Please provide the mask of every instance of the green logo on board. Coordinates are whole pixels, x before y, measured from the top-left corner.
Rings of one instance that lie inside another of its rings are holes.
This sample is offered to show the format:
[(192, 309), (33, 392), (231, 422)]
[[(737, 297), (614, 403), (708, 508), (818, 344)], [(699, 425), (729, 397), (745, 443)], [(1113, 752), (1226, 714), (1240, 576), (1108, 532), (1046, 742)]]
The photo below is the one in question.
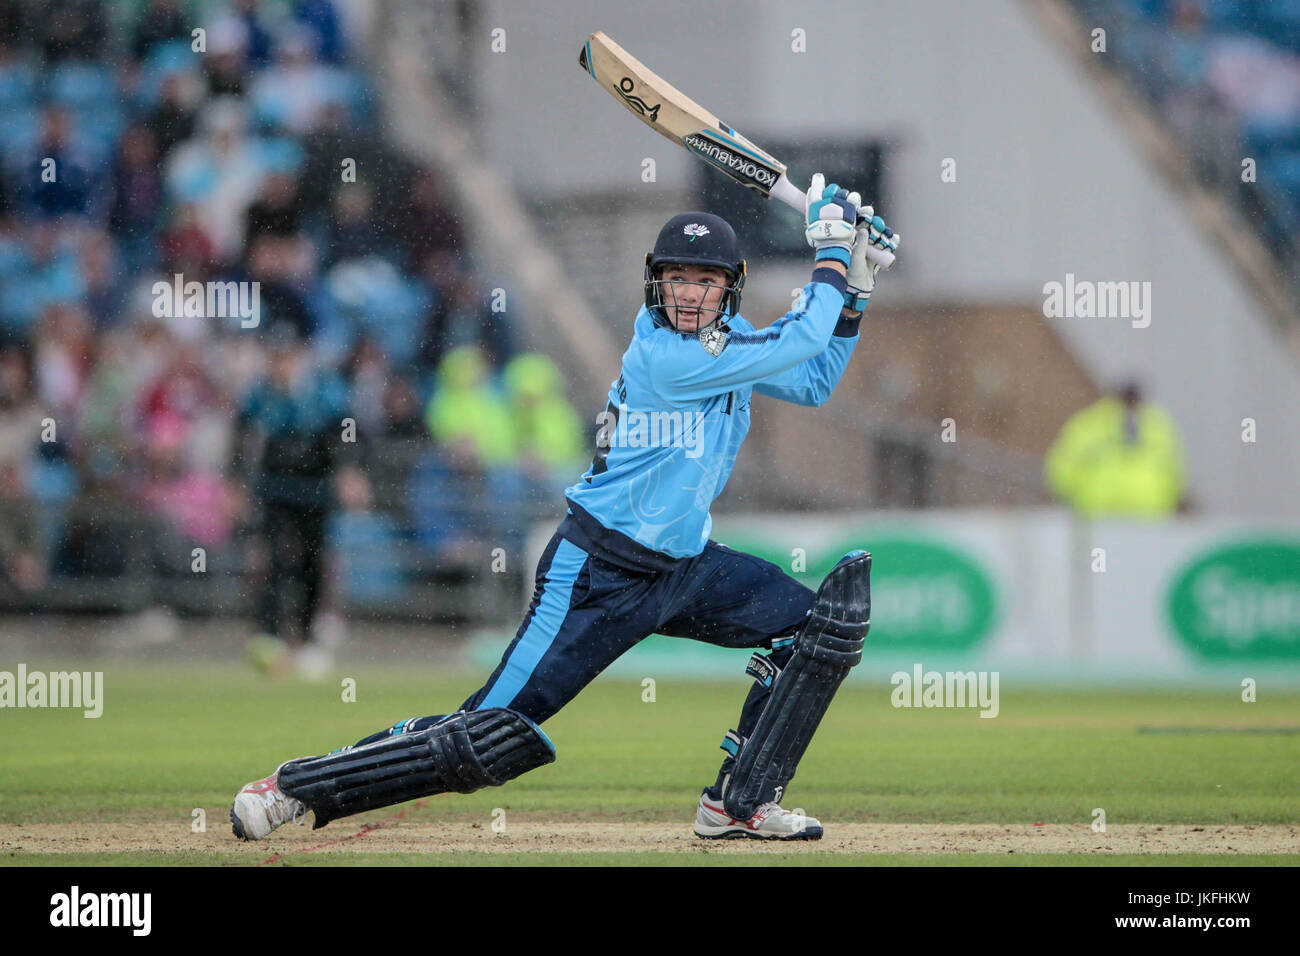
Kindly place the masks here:
[[(814, 590), (842, 556), (859, 547), (872, 553), (872, 624), (866, 647), (882, 650), (965, 651), (974, 648), (991, 633), (995, 615), (994, 587), (987, 572), (971, 557), (947, 545), (911, 537), (876, 538), (865, 532), (839, 547), (807, 553), (806, 570), (792, 575)], [(775, 551), (771, 542), (733, 541), (729, 535), (728, 544), (769, 559), (790, 573), (791, 553)]]
[(1300, 541), (1256, 540), (1218, 547), (1191, 562), (1177, 575), (1168, 595), (1167, 608), (1171, 626), (1178, 637), (1203, 657), (1215, 659), (1300, 658)]

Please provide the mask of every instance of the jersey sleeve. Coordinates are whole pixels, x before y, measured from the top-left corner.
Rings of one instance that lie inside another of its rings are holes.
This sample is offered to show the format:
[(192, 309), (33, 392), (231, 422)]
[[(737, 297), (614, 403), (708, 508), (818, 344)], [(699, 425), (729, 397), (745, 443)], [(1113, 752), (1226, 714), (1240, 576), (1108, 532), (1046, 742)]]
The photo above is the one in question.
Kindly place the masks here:
[(844, 373), (858, 340), (858, 320), (841, 319), (825, 350), (800, 364), (762, 380), (754, 385), (754, 391), (763, 395), (806, 406), (820, 406), (827, 401)]
[(799, 309), (788, 313), (769, 327), (760, 331), (731, 333), (720, 355), (712, 355), (696, 342), (676, 336), (655, 356), (655, 388), (665, 398), (674, 403), (696, 401), (745, 386), (750, 386), (783, 373), (825, 352), (837, 324), (843, 303), (845, 278), (831, 269), (817, 268), (804, 291)]

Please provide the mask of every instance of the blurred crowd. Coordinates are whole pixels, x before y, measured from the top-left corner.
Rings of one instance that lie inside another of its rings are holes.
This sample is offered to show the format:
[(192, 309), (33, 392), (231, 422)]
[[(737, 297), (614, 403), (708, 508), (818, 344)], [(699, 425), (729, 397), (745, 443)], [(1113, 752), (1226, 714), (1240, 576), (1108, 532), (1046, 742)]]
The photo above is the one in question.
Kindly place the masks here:
[[(320, 418), (337, 434), (343, 419), (355, 420), (355, 450), (325, 467), (352, 478), (332, 487), (331, 534), (344, 554), (372, 556), (350, 570), (350, 586), (378, 599), (400, 590), (413, 553), (435, 564), (518, 543), (530, 503), (554, 505), (583, 462), (584, 429), (565, 397), (563, 378), (547, 358), (517, 352), (510, 319), (475, 268), (443, 178), (387, 146), (372, 86), (336, 0), (137, 0), (0, 0), (0, 593), (39, 596), (52, 580), (126, 573), (127, 551), (147, 535), (152, 569), (185, 571), (194, 546), (205, 548), (209, 568), (256, 566), (241, 543), (266, 529), (268, 435), (294, 418)], [(188, 282), (259, 283), (258, 326), (245, 329), (238, 318), (167, 313), (153, 287), (178, 275)], [(301, 473), (311, 452), (299, 448), (287, 472)], [(292, 402), (265, 401), (267, 388), (294, 395)]]
[[(1242, 204), (1249, 220), (1292, 267), (1300, 264), (1300, 0), (1073, 0), (1094, 22), (1108, 27), (1113, 49), (1134, 83), (1154, 102), (1163, 118), (1173, 127), (1207, 179), (1230, 190), (1233, 200)], [(1243, 178), (1245, 157), (1254, 160), (1254, 169)]]

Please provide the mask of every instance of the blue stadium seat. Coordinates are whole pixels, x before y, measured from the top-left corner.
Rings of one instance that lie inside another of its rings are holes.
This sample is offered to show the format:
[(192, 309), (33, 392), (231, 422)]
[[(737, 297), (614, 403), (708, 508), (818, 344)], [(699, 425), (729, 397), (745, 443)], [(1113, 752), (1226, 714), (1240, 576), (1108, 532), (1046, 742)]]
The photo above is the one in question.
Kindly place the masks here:
[(187, 41), (169, 41), (154, 47), (143, 62), (135, 93), (136, 104), (143, 109), (152, 109), (161, 99), (163, 85), (167, 78), (176, 73), (193, 72), (197, 74), (201, 71), (201, 55), (192, 52)]
[(46, 95), (53, 102), (78, 110), (91, 110), (117, 103), (120, 95), (114, 75), (110, 70), (99, 64), (69, 62), (53, 67), (46, 76)]
[(1266, 164), (1261, 164), (1259, 171), (1259, 181), (1273, 189), (1288, 217), (1287, 223), (1292, 234), (1300, 232), (1300, 149), (1279, 150), (1271, 156)]
[(36, 144), (40, 128), (39, 114), (34, 107), (15, 107), (11, 109), (0, 109), (0, 157), (5, 165), (11, 164), (19, 158), (27, 155)]
[(260, 159), (268, 170), (295, 174), (300, 170), (305, 155), (302, 146), (293, 138), (282, 136), (262, 138), (259, 142)]
[(1300, 53), (1300, 3), (1295, 0), (1270, 0), (1264, 11), (1261, 35), (1293, 52)]
[(1202, 0), (1209, 24), (1214, 30), (1234, 30), (1243, 28), (1248, 21), (1249, 6), (1242, 0)]
[(0, 113), (15, 109), (27, 108), (34, 104), (36, 99), (36, 75), (29, 65), (18, 63), (12, 63), (0, 72)]
[(124, 113), (115, 105), (109, 104), (96, 109), (77, 112), (75, 127), (93, 162), (102, 169), (106, 169), (110, 166), (117, 148), (117, 144), (125, 125)]
[(1129, 0), (1128, 4), (1135, 13), (1150, 19), (1167, 20), (1169, 15), (1169, 0)]
[(342, 566), (341, 583), (344, 596), (352, 601), (371, 603), (390, 601), (399, 595), (405, 583), (401, 561), (400, 536), (392, 518), (379, 513), (357, 514), (342, 512), (332, 516), (328, 533), (331, 547), (339, 557)]

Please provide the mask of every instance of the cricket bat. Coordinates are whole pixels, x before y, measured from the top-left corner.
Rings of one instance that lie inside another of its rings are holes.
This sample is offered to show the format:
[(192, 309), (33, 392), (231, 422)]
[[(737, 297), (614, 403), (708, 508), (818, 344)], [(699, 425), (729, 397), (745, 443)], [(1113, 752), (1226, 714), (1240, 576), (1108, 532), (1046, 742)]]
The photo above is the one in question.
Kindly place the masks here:
[[(775, 198), (804, 214), (806, 192), (790, 182), (786, 175), (787, 167), (657, 75), (602, 32), (597, 31), (590, 36), (579, 54), (579, 64), (630, 111), (652, 129), (683, 147), (739, 183), (757, 191), (766, 198)], [(866, 252), (869, 258), (888, 269), (896, 257), (890, 252), (872, 247)]]

